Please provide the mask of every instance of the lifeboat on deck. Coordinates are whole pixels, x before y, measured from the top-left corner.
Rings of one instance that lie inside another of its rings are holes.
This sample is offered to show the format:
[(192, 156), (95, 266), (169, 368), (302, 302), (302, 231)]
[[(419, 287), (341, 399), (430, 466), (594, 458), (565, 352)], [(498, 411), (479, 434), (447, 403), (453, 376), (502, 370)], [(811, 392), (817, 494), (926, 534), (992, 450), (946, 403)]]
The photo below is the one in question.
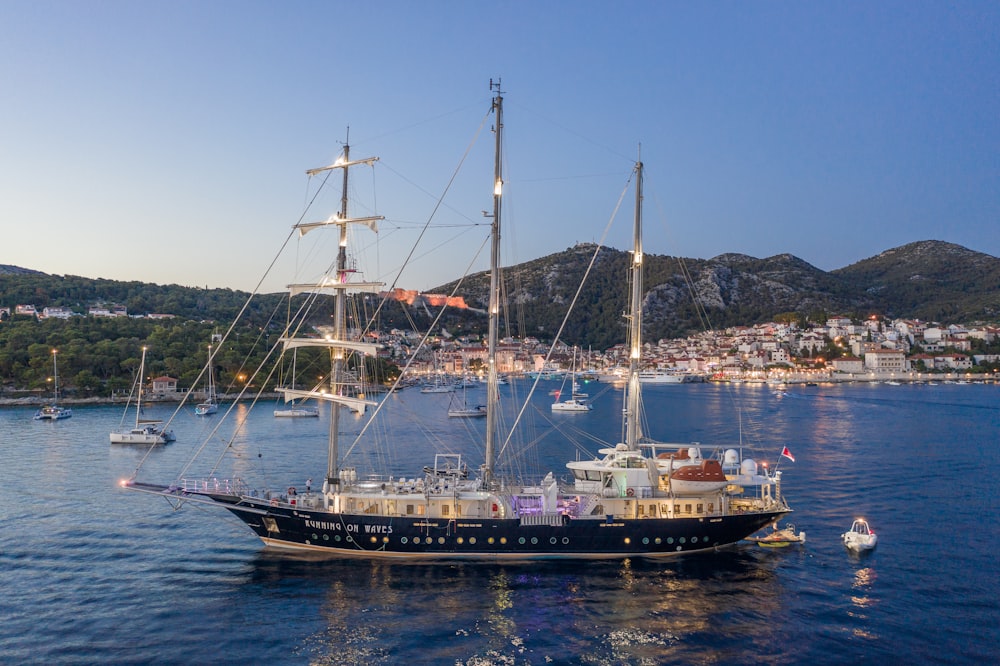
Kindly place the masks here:
[(672, 492), (678, 495), (689, 495), (709, 493), (723, 489), (728, 485), (728, 480), (724, 473), (720, 462), (716, 460), (703, 460), (698, 464), (686, 465), (672, 471), (669, 477), (669, 485)]

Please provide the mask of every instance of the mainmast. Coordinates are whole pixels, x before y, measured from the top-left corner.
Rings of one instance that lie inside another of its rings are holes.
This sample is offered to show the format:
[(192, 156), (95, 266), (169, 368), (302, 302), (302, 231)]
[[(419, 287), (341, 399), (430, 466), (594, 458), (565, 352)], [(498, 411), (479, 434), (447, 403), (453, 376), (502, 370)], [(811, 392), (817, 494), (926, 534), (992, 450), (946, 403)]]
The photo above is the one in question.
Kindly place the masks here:
[(637, 161), (635, 166), (636, 178), (636, 191), (632, 266), (630, 273), (631, 287), (629, 333), (630, 345), (626, 411), (625, 416), (625, 443), (630, 451), (638, 450), (638, 443), (641, 438), (640, 413), (640, 387), (639, 374), (642, 350), (641, 332), (643, 287), (642, 274), (643, 255), (642, 244), (642, 205), (643, 165), (641, 161)]
[(493, 101), (495, 144), (493, 206), (491, 233), (492, 240), (491, 249), (488, 337), (487, 398), (487, 414), (485, 448), (485, 458), (483, 476), (484, 486), (489, 489), (493, 481), (494, 468), (496, 419), (499, 398), (496, 359), (498, 339), (500, 294), (499, 281), (502, 179), (502, 105), (503, 99), (499, 80), (495, 83), (490, 79), (490, 90), (496, 92)]

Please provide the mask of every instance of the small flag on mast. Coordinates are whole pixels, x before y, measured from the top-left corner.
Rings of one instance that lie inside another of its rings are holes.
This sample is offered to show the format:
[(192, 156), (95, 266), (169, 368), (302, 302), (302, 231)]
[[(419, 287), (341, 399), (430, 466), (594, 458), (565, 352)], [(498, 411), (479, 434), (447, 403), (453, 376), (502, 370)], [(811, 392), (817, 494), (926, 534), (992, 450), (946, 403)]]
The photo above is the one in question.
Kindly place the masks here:
[(791, 453), (787, 446), (785, 447), (784, 447), (781, 453), (781, 457), (786, 457), (792, 461), (792, 462), (796, 462), (794, 457)]

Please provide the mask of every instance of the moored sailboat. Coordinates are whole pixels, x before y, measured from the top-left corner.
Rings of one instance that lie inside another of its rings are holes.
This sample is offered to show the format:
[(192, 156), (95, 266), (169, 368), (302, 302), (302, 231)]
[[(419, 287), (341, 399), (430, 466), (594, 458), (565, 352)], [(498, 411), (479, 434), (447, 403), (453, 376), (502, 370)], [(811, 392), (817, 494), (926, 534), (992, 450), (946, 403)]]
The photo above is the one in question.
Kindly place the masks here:
[[(369, 164), (377, 158), (351, 161), (347, 144), (342, 159), (322, 170), (343, 169), (342, 210), (325, 223), (296, 226), (303, 232), (320, 227), (334, 227), (341, 235), (335, 273), (321, 286), (335, 297), (333, 335), (309, 343), (330, 350), (333, 364), (329, 389), (309, 395), (332, 403), (327, 456), (328, 467), (320, 493), (262, 493), (238, 479), (222, 482), (180, 480), (167, 486), (130, 480), (123, 484), (126, 488), (165, 497), (173, 503), (195, 502), (223, 507), (244, 521), (267, 546), (366, 558), (489, 559), (662, 557), (711, 550), (735, 543), (791, 511), (780, 495), (780, 477), (746, 472), (758, 482), (759, 494), (746, 496), (742, 487), (695, 488), (683, 495), (670, 485), (670, 478), (681, 463), (660, 455), (666, 446), (648, 442), (641, 431), (641, 401), (638, 363), (641, 347), (643, 251), (641, 238), (642, 162), (635, 164), (636, 198), (629, 321), (631, 357), (624, 414), (624, 441), (602, 450), (603, 458), (566, 463), (574, 482), (562, 485), (551, 472), (530, 486), (499, 477), (496, 466), (499, 400), (497, 366), (501, 211), (503, 178), (501, 151), (503, 95), (492, 81), (495, 147), (488, 318), (486, 421), (483, 464), (474, 475), (460, 453), (438, 453), (420, 476), (367, 478), (341, 460), (339, 409), (371, 404), (353, 395), (344, 376), (348, 353), (375, 353), (373, 344), (348, 339), (344, 314), (347, 291), (377, 286), (354, 281), (344, 251), (349, 224), (374, 228), (374, 218), (350, 218), (347, 211), (348, 171), (352, 165)], [(300, 343), (285, 339), (286, 348)]]
[(208, 359), (206, 365), (206, 372), (208, 376), (207, 383), (206, 400), (196, 405), (195, 412), (198, 415), (209, 415), (217, 413), (218, 407), (214, 375), (212, 346), (208, 346)]
[[(147, 348), (143, 346), (140, 363), (121, 422), (118, 429), (109, 433), (110, 442), (114, 444), (162, 445), (175, 440), (174, 432), (166, 428), (161, 419), (143, 419), (142, 399), (145, 379), (145, 363)], [(130, 427), (125, 425), (125, 421), (133, 404), (134, 399), (135, 423)]]
[(57, 358), (58, 350), (54, 349), (52, 351), (54, 376), (53, 377), (53, 404), (44, 406), (35, 413), (33, 420), (60, 420), (72, 417), (72, 409), (63, 407), (58, 404), (59, 398), (59, 387)]

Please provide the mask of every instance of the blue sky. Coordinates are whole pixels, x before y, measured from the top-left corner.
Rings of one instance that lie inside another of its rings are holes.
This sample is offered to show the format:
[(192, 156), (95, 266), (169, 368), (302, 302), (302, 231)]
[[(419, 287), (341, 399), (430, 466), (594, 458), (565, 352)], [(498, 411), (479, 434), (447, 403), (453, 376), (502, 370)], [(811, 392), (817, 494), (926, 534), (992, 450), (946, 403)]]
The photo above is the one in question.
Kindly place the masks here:
[[(442, 2), (67, 1), (9, 0), (0, 3), (0, 79), (5, 93), (0, 124), (0, 262), (62, 275), (252, 290), (314, 192), (303, 171), (333, 161), (349, 129), (353, 157), (379, 155), (377, 168), (355, 174), (363, 206), (387, 217), (377, 243), (359, 247), (378, 278), (392, 283), (402, 258), (428, 218), (434, 225), (398, 286), (425, 290), (462, 275), (485, 234), (481, 211), (490, 207), (491, 137), (483, 122), (490, 103), (489, 79), (502, 76), (506, 123), (505, 264), (525, 261), (602, 237), (640, 146), (646, 168), (646, 252), (704, 258), (731, 251), (762, 257), (789, 252), (824, 270), (839, 268), (909, 242), (937, 238), (1000, 257), (1000, 4), (993, 2)], [(626, 210), (606, 238), (620, 250), (630, 245)], [(442, 208), (432, 211), (478, 131), (480, 135)], [(336, 196), (319, 200), (306, 216), (318, 220), (337, 208)], [(279, 290), (289, 276), (271, 275), (263, 289)], [(300, 266), (307, 250), (295, 248), (289, 261)]]

